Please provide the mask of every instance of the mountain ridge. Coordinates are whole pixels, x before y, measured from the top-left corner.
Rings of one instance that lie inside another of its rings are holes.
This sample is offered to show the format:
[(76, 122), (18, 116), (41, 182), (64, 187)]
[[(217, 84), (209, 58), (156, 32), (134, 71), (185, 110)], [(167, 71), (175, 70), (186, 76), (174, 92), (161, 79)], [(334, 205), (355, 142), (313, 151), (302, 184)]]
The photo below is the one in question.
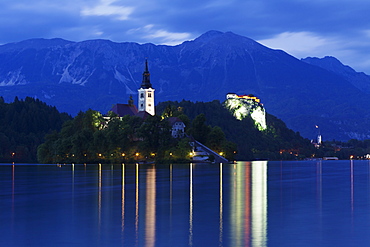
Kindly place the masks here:
[(354, 70), (354, 69), (347, 65), (342, 64), (337, 58), (330, 56), (325, 56), (324, 58), (310, 57), (305, 58), (300, 60), (307, 63), (313, 65), (323, 68), (329, 71), (339, 75), (345, 78), (349, 81), (356, 87), (362, 91), (367, 92), (365, 93), (370, 93), (370, 76), (362, 72), (358, 72)]

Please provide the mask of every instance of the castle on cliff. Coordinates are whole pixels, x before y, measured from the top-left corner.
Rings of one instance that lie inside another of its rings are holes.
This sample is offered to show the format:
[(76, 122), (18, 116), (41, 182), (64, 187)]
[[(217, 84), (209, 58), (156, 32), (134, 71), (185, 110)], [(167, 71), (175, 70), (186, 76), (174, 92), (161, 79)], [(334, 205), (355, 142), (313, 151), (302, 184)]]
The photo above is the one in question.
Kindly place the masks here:
[(241, 120), (247, 116), (250, 115), (254, 122), (257, 128), (261, 131), (267, 129), (266, 118), (266, 113), (262, 103), (261, 103), (259, 98), (253, 95), (238, 95), (234, 93), (228, 93), (226, 97), (225, 105), (228, 110), (239, 120)]

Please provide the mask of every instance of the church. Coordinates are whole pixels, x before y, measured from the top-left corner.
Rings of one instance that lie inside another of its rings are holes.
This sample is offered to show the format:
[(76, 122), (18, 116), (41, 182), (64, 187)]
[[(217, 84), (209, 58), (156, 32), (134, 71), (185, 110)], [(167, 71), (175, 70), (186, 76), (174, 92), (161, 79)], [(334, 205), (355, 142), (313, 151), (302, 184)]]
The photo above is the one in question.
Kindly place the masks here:
[[(134, 101), (131, 95), (129, 101), (128, 99), (128, 104), (118, 104), (114, 105), (110, 111), (114, 112), (116, 114), (120, 117), (127, 115), (133, 116), (137, 116), (145, 120), (149, 116), (155, 116), (155, 90), (152, 86), (150, 79), (150, 75), (148, 67), (148, 60), (145, 61), (145, 66), (142, 78), (142, 82), (140, 87), (138, 90), (138, 104), (137, 108), (134, 104)], [(172, 135), (174, 138), (181, 137), (183, 132), (184, 134), (185, 125), (180, 119), (176, 118), (169, 118), (169, 122), (172, 128)]]
[(146, 59), (145, 64), (145, 68), (143, 73), (143, 77), (142, 81), (141, 86), (138, 90), (138, 107), (134, 106), (134, 101), (131, 95), (128, 104), (118, 104), (114, 105), (110, 111), (114, 112), (120, 117), (127, 115), (134, 116), (138, 116), (144, 119), (149, 115), (154, 116), (155, 114), (155, 108), (154, 95), (155, 89), (153, 89), (150, 80), (150, 74), (148, 68), (148, 62)]
[(145, 69), (143, 73), (143, 77), (141, 86), (138, 90), (138, 107), (139, 112), (144, 111), (148, 113), (153, 116), (155, 115), (154, 90), (155, 91), (152, 87), (152, 85), (150, 81), (150, 74), (148, 68), (148, 63), (146, 59), (145, 64)]

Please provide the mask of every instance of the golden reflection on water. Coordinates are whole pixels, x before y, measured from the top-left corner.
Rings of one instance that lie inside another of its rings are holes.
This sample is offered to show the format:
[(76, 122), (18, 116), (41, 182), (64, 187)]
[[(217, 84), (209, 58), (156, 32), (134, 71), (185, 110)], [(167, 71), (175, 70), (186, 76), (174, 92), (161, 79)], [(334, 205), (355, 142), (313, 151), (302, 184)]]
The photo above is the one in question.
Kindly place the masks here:
[(267, 161), (254, 161), (252, 164), (252, 177), (251, 192), (252, 198), (251, 209), (252, 243), (253, 246), (266, 246), (267, 242)]
[(12, 191), (11, 193), (12, 197), (11, 214), (11, 223), (12, 221), (11, 226), (13, 230), (14, 222), (14, 217), (15, 211), (14, 206), (15, 206), (14, 202), (15, 198), (15, 166), (16, 165), (12, 164)]
[(170, 192), (169, 191), (170, 195), (169, 205), (170, 209), (169, 211), (170, 215), (170, 229), (172, 229), (172, 211), (173, 195), (173, 164), (170, 164)]
[(230, 233), (232, 242), (231, 246), (267, 246), (267, 161), (255, 161), (253, 162), (239, 162), (232, 167), (231, 178), (231, 184), (233, 185), (230, 189), (231, 202), (230, 209), (230, 216), (231, 222)]
[(136, 186), (135, 193), (135, 235), (136, 245), (138, 244), (139, 232), (139, 165), (140, 164), (136, 163), (135, 174), (135, 182)]
[(317, 205), (318, 219), (319, 223), (318, 226), (321, 233), (322, 225), (322, 160), (318, 160), (316, 164), (316, 201)]
[(350, 160), (350, 178), (351, 184), (350, 182), (351, 186), (351, 217), (353, 221), (354, 204), (354, 179), (353, 164), (353, 160)]
[(146, 178), (146, 205), (145, 226), (145, 246), (151, 247), (155, 246), (156, 235), (156, 171), (155, 166), (152, 166), (152, 167), (146, 170), (147, 177)]
[(246, 246), (250, 246), (250, 242), (251, 228), (250, 224), (251, 222), (251, 183), (250, 179), (251, 175), (251, 162), (246, 162), (245, 167), (245, 179), (244, 183), (245, 187), (245, 195), (244, 202), (245, 208), (244, 213), (245, 211), (244, 220), (244, 237), (245, 237), (244, 241), (244, 245)]
[[(249, 169), (250, 163), (248, 162), (244, 165), (240, 164), (234, 164), (231, 174), (231, 182), (232, 186), (230, 189), (231, 200), (230, 211), (230, 218), (231, 222), (230, 233), (232, 241), (232, 246), (242, 246), (246, 244), (243, 243), (244, 237), (244, 231), (249, 229), (249, 219), (244, 219), (244, 212), (249, 211), (244, 208), (244, 202), (250, 199), (247, 194), (249, 191), (245, 189), (245, 184), (249, 183), (250, 176), (245, 176), (245, 171)], [(245, 196), (248, 199), (244, 199)], [(246, 236), (249, 238), (249, 235)], [(247, 225), (247, 227), (244, 226)]]
[(191, 163), (190, 164), (190, 170), (189, 174), (190, 180), (190, 185), (189, 192), (190, 190), (189, 197), (189, 246), (192, 246), (193, 244), (193, 165), (195, 164)]
[(102, 166), (99, 162), (98, 169), (98, 226), (99, 232), (100, 234), (101, 224), (101, 218), (102, 200)]
[(13, 163), (12, 168), (12, 211), (14, 211), (14, 202), (15, 186), (15, 166)]
[(316, 180), (317, 194), (317, 198), (316, 200), (318, 203), (319, 212), (323, 211), (322, 210), (322, 162), (320, 159), (316, 164)]
[(125, 221), (125, 166), (123, 162), (122, 164), (122, 168), (121, 166), (122, 171), (121, 175), (122, 179), (121, 187), (122, 185), (121, 194), (121, 231), (123, 234), (125, 225), (124, 223)]
[(222, 246), (223, 240), (223, 165), (224, 164), (220, 163), (219, 172), (219, 184), (220, 182), (219, 189), (219, 246)]

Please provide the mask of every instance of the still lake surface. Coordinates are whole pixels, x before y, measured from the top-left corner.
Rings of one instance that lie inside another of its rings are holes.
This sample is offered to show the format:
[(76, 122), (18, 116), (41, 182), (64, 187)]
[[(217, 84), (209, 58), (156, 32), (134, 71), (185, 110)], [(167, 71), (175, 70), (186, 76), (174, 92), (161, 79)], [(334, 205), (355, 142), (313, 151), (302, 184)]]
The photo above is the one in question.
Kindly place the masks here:
[(182, 246), (364, 246), (370, 246), (370, 161), (305, 161), (273, 162), (269, 161), (241, 162), (234, 164), (179, 164), (157, 165), (117, 164), (76, 165), (0, 164), (0, 239), (2, 246)]

